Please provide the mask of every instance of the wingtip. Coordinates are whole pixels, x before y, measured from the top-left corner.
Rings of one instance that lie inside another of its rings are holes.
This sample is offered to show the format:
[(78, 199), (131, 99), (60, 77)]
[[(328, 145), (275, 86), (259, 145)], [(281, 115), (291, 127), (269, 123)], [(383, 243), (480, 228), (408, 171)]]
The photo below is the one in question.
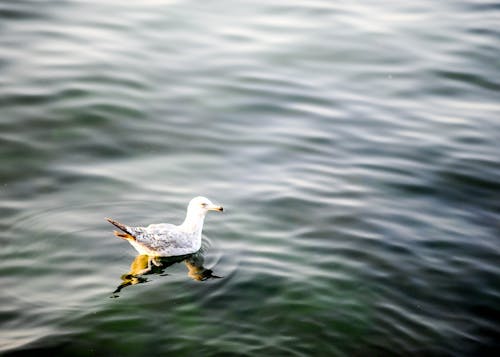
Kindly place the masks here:
[(117, 231), (113, 231), (113, 232), (115, 236), (126, 240), (130, 240), (134, 241), (137, 239), (131, 235), (127, 233), (122, 233)]

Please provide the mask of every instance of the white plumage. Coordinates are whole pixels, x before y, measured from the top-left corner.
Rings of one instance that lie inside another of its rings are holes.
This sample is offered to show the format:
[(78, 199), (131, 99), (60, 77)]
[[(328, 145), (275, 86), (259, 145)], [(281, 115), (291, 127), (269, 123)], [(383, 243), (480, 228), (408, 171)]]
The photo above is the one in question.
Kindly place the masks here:
[(133, 247), (141, 254), (145, 254), (151, 256), (161, 256), (163, 257), (185, 255), (195, 253), (200, 249), (201, 245), (202, 230), (205, 216), (210, 210), (223, 211), (223, 207), (213, 204), (209, 199), (200, 196), (194, 198), (190, 201), (188, 206), (185, 221), (180, 225), (175, 225), (166, 223), (152, 224), (146, 227), (138, 227), (128, 226), (107, 217), (106, 219), (125, 233), (115, 231), (114, 234), (119, 237), (128, 240)]

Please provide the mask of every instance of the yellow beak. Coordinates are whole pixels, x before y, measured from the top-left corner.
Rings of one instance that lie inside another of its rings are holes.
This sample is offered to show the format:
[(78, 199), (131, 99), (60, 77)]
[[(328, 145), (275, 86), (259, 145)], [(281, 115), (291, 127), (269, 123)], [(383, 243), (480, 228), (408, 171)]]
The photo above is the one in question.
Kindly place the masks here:
[(208, 209), (211, 210), (216, 211), (223, 212), (223, 207), (221, 206), (212, 206)]

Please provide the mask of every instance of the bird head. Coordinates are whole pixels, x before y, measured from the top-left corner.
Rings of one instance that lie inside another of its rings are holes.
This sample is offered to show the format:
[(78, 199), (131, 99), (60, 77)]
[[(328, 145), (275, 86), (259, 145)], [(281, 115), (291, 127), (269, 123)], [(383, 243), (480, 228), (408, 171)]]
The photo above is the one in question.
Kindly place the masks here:
[(197, 211), (203, 214), (205, 214), (209, 211), (217, 211), (221, 212), (223, 211), (223, 207), (218, 205), (213, 204), (208, 198), (200, 196), (193, 198), (190, 202), (188, 206), (188, 211)]

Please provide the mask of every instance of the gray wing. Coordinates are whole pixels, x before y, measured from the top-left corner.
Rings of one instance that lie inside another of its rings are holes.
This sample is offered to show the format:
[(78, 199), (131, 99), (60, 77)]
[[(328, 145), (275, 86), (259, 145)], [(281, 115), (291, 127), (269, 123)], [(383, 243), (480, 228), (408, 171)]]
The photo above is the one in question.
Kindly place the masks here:
[(175, 225), (167, 224), (156, 224), (145, 227), (132, 227), (135, 234), (136, 241), (151, 250), (158, 251), (174, 248), (181, 248), (190, 246), (191, 242), (190, 236), (184, 232), (179, 231)]

